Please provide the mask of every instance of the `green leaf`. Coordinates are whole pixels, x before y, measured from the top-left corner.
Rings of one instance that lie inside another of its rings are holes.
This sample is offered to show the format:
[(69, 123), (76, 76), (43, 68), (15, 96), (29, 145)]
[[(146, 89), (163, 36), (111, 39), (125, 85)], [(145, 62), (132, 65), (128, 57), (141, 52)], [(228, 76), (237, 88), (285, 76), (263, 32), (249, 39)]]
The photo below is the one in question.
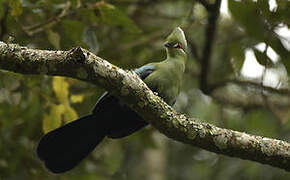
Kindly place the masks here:
[(60, 49), (60, 36), (57, 32), (53, 32), (50, 28), (47, 32), (48, 39), (50, 43), (55, 47), (53, 48)]
[(83, 102), (84, 98), (84, 95), (71, 95), (70, 98), (71, 102), (74, 103), (79, 103)]
[(255, 39), (260, 40), (262, 41), (266, 35), (267, 26), (266, 25), (261, 17), (260, 13), (258, 12), (260, 11), (258, 7), (256, 2), (250, 1), (249, 0), (243, 1), (238, 2), (238, 1), (231, 0), (229, 1), (228, 2), (228, 6), (233, 18), (237, 20), (251, 37)]
[(116, 7), (110, 4), (103, 2), (101, 2), (97, 4), (97, 6), (99, 10), (101, 15), (104, 22), (111, 25), (118, 25), (123, 27), (127, 32), (132, 33), (140, 33), (141, 31), (130, 17), (129, 17), (123, 12)]
[(42, 128), (44, 133), (48, 133), (50, 131), (57, 128), (61, 125), (62, 119), (62, 115), (64, 111), (64, 107), (65, 106), (61, 105), (52, 104), (51, 107), (49, 114), (45, 114), (43, 120)]
[(67, 105), (65, 107), (64, 105), (64, 110), (63, 114), (64, 120), (67, 124), (68, 123), (77, 119), (78, 118), (78, 114), (77, 113), (71, 106)]
[(288, 73), (290, 73), (290, 55), (289, 51), (285, 48), (281, 42), (281, 41), (278, 37), (274, 36), (273, 35), (271, 41), (268, 42), (271, 47), (272, 48), (274, 49), (276, 53), (280, 56), (280, 58), (284, 65), (287, 70)]
[(269, 45), (282, 57), (286, 57), (290, 55), (289, 51), (284, 47), (281, 41), (277, 36), (273, 35), (271, 37), (271, 41), (269, 41)]
[(272, 61), (270, 59), (266, 54), (267, 53), (263, 53), (256, 49), (253, 49), (254, 51), (255, 56), (257, 61), (262, 65), (268, 67), (273, 67), (274, 65)]
[(230, 54), (233, 60), (231, 61), (233, 66), (234, 70), (239, 73), (241, 70), (244, 63), (245, 57), (244, 49), (242, 48), (241, 44), (237, 43), (231, 43), (229, 46)]
[(22, 7), (21, 0), (10, 0), (9, 3), (9, 4), (11, 8), (11, 15), (14, 16), (19, 16), (21, 15), (23, 11)]
[(57, 128), (61, 125), (62, 121), (68, 123), (78, 118), (78, 114), (77, 113), (71, 106), (62, 104), (56, 105), (57, 104), (53, 104), (50, 106), (50, 110), (49, 114), (45, 114), (44, 116), (43, 123), (43, 132), (46, 133), (52, 130)]
[(289, 27), (290, 25), (290, 10), (289, 12), (290, 5), (290, 1), (288, 0), (289, 1), (283, 0), (276, 0), (278, 6), (277, 8), (277, 12), (276, 10), (275, 14), (277, 18), (278, 19), (283, 23), (288, 25)]
[(82, 19), (82, 22), (85, 22), (85, 24), (91, 24), (95, 23), (100, 22), (101, 18), (102, 17), (97, 16), (95, 12), (95, 11), (88, 9), (79, 9), (78, 13), (79, 13)]
[(61, 38), (65, 40), (62, 42), (70, 43), (66, 46), (69, 46), (69, 48), (75, 45), (77, 45), (79, 46), (83, 44), (82, 39), (83, 32), (84, 28), (84, 23), (80, 21), (70, 20), (62, 20), (62, 28), (64, 32), (63, 34), (65, 34), (65, 38)]
[(281, 59), (283, 63), (283, 64), (285, 67), (289, 75), (290, 73), (290, 56), (286, 57), (282, 57)]
[(59, 77), (55, 76), (57, 77), (53, 77), (52, 83), (53, 89), (58, 99), (61, 104), (68, 104), (69, 87), (69, 84), (64, 77)]

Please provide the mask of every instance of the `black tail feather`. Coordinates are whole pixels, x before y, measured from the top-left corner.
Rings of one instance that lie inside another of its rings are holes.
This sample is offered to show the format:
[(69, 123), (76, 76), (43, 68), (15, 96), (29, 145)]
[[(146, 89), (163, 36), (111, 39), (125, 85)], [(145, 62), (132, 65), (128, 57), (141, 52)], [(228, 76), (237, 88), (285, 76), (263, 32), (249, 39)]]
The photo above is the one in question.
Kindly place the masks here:
[(97, 124), (96, 117), (93, 115), (87, 115), (66, 125), (52, 131), (45, 135), (41, 140), (37, 148), (37, 154), (40, 159), (44, 162), (47, 168), (51, 171), (55, 173), (61, 173), (69, 170), (73, 168), (80, 163), (80, 161), (86, 157), (102, 140), (106, 136), (106, 132), (105, 127), (98, 127)]

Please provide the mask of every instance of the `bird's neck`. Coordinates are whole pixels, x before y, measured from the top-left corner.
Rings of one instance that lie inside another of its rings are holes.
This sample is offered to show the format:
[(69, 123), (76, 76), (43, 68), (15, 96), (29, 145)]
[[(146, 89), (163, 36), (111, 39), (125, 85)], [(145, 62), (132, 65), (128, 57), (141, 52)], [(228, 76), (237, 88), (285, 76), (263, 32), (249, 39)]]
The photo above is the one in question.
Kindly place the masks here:
[(165, 69), (171, 73), (174, 71), (175, 72), (182, 75), (183, 74), (185, 69), (186, 57), (178, 56), (173, 57), (167, 56), (167, 58), (164, 62), (163, 60), (164, 63), (163, 63), (166, 67)]
[(166, 52), (167, 56), (167, 60), (177, 60), (181, 61), (185, 64), (187, 57), (187, 55), (185, 53), (181, 52), (175, 52), (168, 50)]
[(176, 54), (170, 54), (168, 51), (167, 53), (167, 57), (165, 61), (169, 62), (170, 63), (183, 64), (185, 67), (186, 62), (186, 58), (187, 58), (185, 54), (178, 54), (174, 53)]

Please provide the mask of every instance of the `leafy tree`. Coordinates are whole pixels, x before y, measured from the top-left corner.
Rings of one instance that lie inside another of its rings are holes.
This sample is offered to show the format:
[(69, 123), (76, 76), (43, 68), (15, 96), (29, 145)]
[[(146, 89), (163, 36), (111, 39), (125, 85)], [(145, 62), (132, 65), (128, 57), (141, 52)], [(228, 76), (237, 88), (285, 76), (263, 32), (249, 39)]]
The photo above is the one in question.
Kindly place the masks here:
[[(175, 26), (181, 26), (185, 31), (189, 44), (189, 55), (182, 90), (174, 109), (191, 117), (225, 128), (284, 140), (288, 140), (290, 135), (290, 105), (288, 75), (290, 68), (289, 38), (282, 37), (279, 31), (288, 27), (290, 23), (289, 1), (275, 0), (276, 6), (270, 8), (270, 2), (263, 0), (227, 1), (230, 14), (226, 16), (219, 13), (221, 1), (191, 0), (157, 0), (89, 1), (74, 0), (68, 1), (60, 0), (46, 1), (24, 0), (0, 0), (0, 39), (9, 43), (15, 43), (32, 48), (55, 50), (68, 50), (74, 47), (81, 46), (116, 65), (125, 69), (131, 69), (153, 61), (163, 60), (164, 54), (162, 44), (165, 37)], [(170, 140), (151, 127), (128, 138), (117, 141), (107, 139), (81, 165), (72, 171), (60, 176), (56, 176), (46, 171), (34, 153), (38, 141), (43, 134), (88, 112), (104, 90), (89, 83), (65, 77), (38, 75), (23, 75), (0, 70), (0, 178), (9, 179), (233, 179), (289, 179), (289, 173), (277, 168), (239, 159), (222, 156)], [(245, 53), (253, 52), (263, 72), (254, 78), (247, 78), (245, 68)], [(277, 60), (268, 54), (271, 49), (277, 54)], [(46, 69), (39, 69), (45, 74)], [(259, 48), (261, 44), (265, 47)], [(271, 81), (271, 77), (276, 79)]]

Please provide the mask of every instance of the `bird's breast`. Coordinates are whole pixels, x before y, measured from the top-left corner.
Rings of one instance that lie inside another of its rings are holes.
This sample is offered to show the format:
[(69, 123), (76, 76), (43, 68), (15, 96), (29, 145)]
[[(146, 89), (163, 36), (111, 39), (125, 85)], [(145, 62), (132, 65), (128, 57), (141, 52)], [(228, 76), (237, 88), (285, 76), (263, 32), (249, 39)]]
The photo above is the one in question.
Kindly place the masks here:
[(147, 77), (144, 81), (151, 90), (158, 93), (158, 97), (159, 95), (164, 101), (170, 105), (173, 105), (179, 92), (181, 84), (181, 81), (179, 77), (178, 79), (178, 75), (173, 72), (167, 71), (163, 72), (159, 71), (156, 71)]

